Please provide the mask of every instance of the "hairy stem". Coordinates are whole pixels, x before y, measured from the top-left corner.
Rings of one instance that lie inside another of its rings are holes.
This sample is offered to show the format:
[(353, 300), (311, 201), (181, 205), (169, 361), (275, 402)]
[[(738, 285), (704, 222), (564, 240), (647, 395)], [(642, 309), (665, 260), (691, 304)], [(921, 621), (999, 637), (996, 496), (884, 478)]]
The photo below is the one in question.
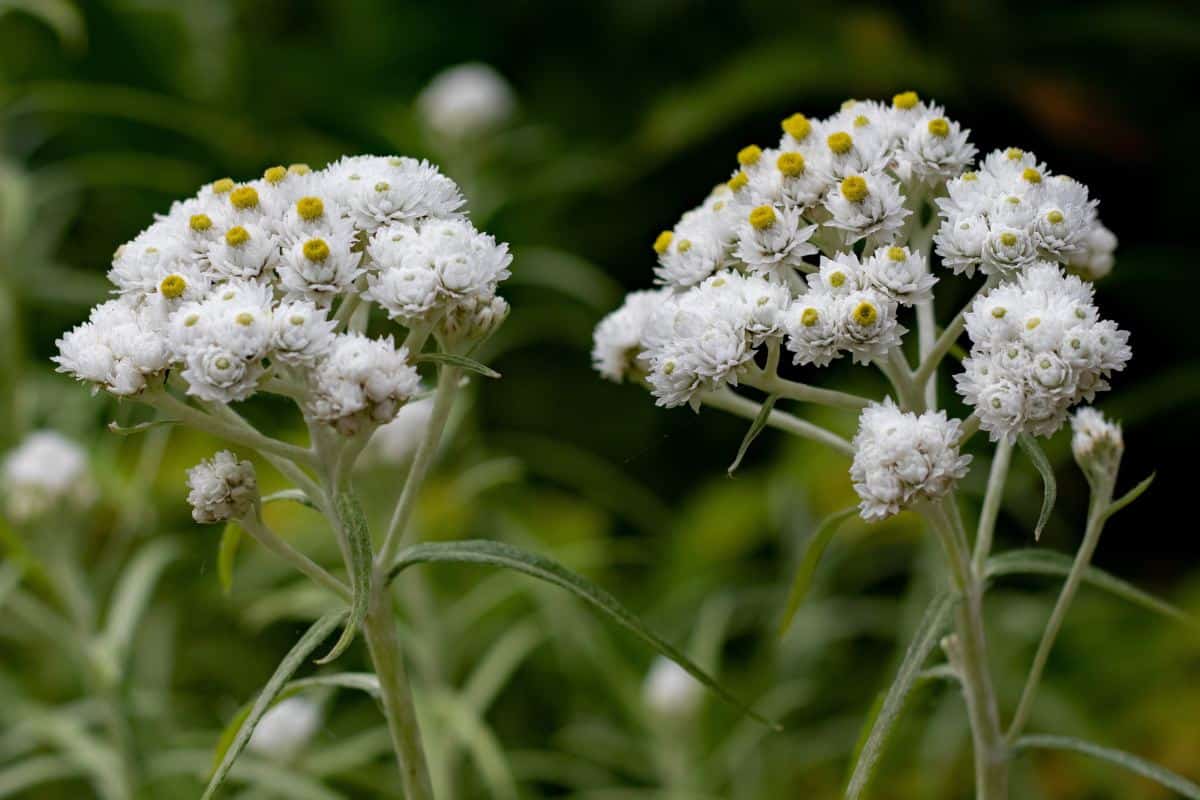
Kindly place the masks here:
[(279, 556), (320, 585), (332, 591), (345, 600), (350, 600), (352, 592), (345, 584), (291, 545), (286, 542), (264, 524), (258, 516), (258, 509), (256, 509), (238, 522), (254, 539), (267, 549)]
[(1101, 534), (1111, 501), (1113, 488), (1112, 481), (1094, 487), (1084, 537), (1044, 631), (1024, 686), (1016, 712), (1008, 730), (1007, 739), (1010, 743), (1015, 741), (1027, 723), (1042, 675), (1055, 641), (1084, 574), (1090, 564)]
[[(850, 442), (826, 429), (779, 410), (772, 410), (766, 423), (770, 426), (804, 438), (822, 443), (848, 456), (853, 456), (855, 451)], [(758, 418), (761, 408), (759, 403), (739, 395), (725, 387), (724, 389), (704, 395), (703, 404), (752, 420)]]
[(816, 387), (783, 379), (768, 371), (750, 373), (743, 381), (749, 385), (769, 394), (776, 394), (787, 399), (855, 410), (859, 410), (869, 405), (871, 401), (858, 395)]
[(179, 400), (164, 390), (149, 392), (141, 398), (143, 402), (195, 428), (231, 442), (255, 449), (265, 454), (269, 453), (301, 463), (314, 464), (314, 456), (311, 450), (274, 439), (264, 435), (248, 424), (238, 424), (226, 419), (220, 419)]
[(991, 552), (994, 530), (1003, 496), (1005, 484), (1011, 461), (1013, 442), (1007, 438), (1002, 438), (996, 447), (991, 467), (985, 496), (978, 523), (973, 561), (973, 567), (976, 575), (983, 574), (985, 563)]

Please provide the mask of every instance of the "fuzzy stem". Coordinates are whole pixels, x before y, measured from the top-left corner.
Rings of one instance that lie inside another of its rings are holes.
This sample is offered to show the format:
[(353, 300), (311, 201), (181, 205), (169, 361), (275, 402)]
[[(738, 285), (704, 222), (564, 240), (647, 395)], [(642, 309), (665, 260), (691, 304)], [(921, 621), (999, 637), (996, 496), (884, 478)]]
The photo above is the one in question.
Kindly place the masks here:
[[(855, 451), (850, 442), (826, 429), (779, 410), (772, 410), (768, 418), (767, 425), (801, 437), (822, 443), (848, 456), (853, 456)], [(751, 420), (756, 419), (761, 409), (760, 404), (726, 388), (703, 396), (702, 403)]]
[(259, 517), (259, 511), (257, 508), (236, 522), (264, 547), (279, 556), (320, 585), (332, 591), (345, 600), (350, 600), (352, 592), (345, 584), (291, 545), (286, 542), (264, 524)]
[(975, 299), (998, 284), (999, 277), (992, 274), (943, 330), (935, 341), (930, 337), (931, 344), (927, 350), (924, 346), (926, 339), (923, 333), (921, 337), (921, 363), (913, 375), (914, 383), (919, 387), (924, 387), (927, 392), (930, 385), (936, 385), (936, 381), (931, 381), (939, 365), (965, 328), (965, 313), (972, 305)]
[(859, 410), (870, 405), (871, 400), (853, 394), (825, 389), (783, 379), (766, 371), (754, 372), (744, 378), (745, 383), (768, 394), (776, 394), (788, 399), (804, 402), (809, 402), (846, 409)]
[(1055, 641), (1084, 574), (1090, 564), (1101, 534), (1112, 498), (1113, 485), (1111, 480), (1094, 487), (1084, 537), (1044, 631), (1024, 686), (1016, 712), (1008, 730), (1007, 741), (1013, 743), (1021, 733), (1028, 720), (1042, 675)]
[(978, 523), (973, 561), (973, 567), (976, 575), (981, 575), (991, 551), (995, 526), (1003, 496), (1005, 484), (1011, 461), (1013, 441), (1005, 437), (997, 444), (992, 462), (985, 496)]

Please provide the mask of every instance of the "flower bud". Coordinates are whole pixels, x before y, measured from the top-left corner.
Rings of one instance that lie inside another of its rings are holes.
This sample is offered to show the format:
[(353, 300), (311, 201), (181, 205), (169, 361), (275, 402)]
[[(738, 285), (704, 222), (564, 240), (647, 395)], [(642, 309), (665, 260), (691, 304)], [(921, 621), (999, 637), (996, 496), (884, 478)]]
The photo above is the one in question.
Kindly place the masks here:
[(239, 461), (231, 451), (219, 451), (211, 460), (202, 462), (188, 471), (189, 494), (187, 500), (193, 508), (193, 518), (200, 523), (215, 523), (238, 519), (248, 514), (259, 497), (254, 466), (248, 461)]
[(1091, 483), (1112, 483), (1116, 478), (1124, 448), (1122, 431), (1120, 425), (1107, 419), (1091, 406), (1079, 409), (1070, 419), (1073, 432), (1072, 449), (1076, 461)]

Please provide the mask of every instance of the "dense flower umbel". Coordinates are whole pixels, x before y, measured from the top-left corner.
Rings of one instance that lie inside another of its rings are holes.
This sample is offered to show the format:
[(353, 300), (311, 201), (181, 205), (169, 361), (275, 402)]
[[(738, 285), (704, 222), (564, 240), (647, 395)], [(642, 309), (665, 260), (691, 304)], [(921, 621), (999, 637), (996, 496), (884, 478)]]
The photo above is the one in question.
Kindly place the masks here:
[(461, 343), (482, 338), (507, 314), (507, 304), (495, 294), (512, 261), (506, 246), (475, 230), (462, 211), (464, 201), (456, 185), (427, 162), (402, 157), (348, 156), (315, 173), (303, 165), (269, 168), (260, 180), (237, 184), (226, 178), (203, 187), (195, 197), (179, 202), (133, 240), (117, 249), (109, 275), (118, 297), (94, 308), (88, 321), (59, 339), (58, 369), (119, 396), (138, 395), (171, 370), (183, 380), (187, 393), (205, 402), (228, 403), (248, 399), (268, 380), (281, 381), (299, 392), (308, 415), (347, 434), (390, 420), (418, 388), (408, 350), (387, 336), (372, 339), (344, 330), (356, 308), (363, 323), (368, 304), (377, 303), (399, 324)]
[(220, 451), (210, 460), (202, 462), (188, 471), (188, 503), (193, 507), (193, 518), (199, 523), (217, 523), (241, 518), (251, 511), (258, 496), (258, 491), (254, 466), (248, 461), (240, 461), (231, 451)]

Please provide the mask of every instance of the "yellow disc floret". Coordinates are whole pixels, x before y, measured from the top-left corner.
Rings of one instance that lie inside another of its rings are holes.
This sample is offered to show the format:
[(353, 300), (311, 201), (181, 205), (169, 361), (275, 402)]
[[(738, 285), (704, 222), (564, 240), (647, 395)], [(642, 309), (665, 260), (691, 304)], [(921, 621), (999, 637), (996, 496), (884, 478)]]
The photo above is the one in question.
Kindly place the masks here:
[(257, 191), (253, 187), (247, 186), (243, 186), (235, 189), (230, 192), (230, 201), (233, 206), (240, 210), (247, 210), (257, 207), (259, 203), (259, 197)]
[(781, 126), (785, 132), (797, 141), (802, 141), (808, 136), (811, 131), (811, 124), (807, 117), (800, 113), (795, 113), (782, 121)]
[(1054, 209), (1047, 213), (1046, 218), (1049, 223), (1056, 225), (1062, 223), (1065, 219), (1064, 215), (1060, 210)]
[(1007, 313), (1007, 309), (1005, 307), (997, 306), (991, 310), (991, 314), (994, 318), (1001, 319), (1005, 317)]
[(236, 323), (242, 326), (250, 326), (255, 320), (254, 316), (249, 312), (243, 311), (236, 315), (235, 320)]
[(961, 179), (964, 181), (978, 181), (978, 174), (973, 171), (967, 171), (962, 174)]
[(859, 114), (855, 117), (852, 124), (856, 127), (865, 127), (870, 124), (870, 120), (867, 116)]
[(226, 233), (224, 238), (227, 244), (232, 247), (239, 247), (251, 239), (249, 232), (240, 224), (229, 229)]
[(387, 191), (391, 188), (389, 183), (385, 181), (380, 181), (375, 184), (373, 188), (378, 193), (382, 193)]
[(748, 185), (749, 179), (745, 172), (739, 170), (726, 184), (731, 191), (736, 192)]
[(303, 175), (310, 174), (312, 171), (311, 167), (305, 163), (293, 163), (288, 166), (288, 172), (295, 175)]
[(769, 205), (761, 205), (754, 208), (749, 215), (749, 221), (752, 227), (758, 230), (764, 230), (773, 226), (777, 220), (777, 216), (773, 207)]
[(330, 256), (330, 248), (324, 240), (317, 238), (307, 240), (303, 245), (302, 250), (303, 254), (309, 261), (316, 262), (323, 262)]
[(670, 246), (675, 235), (670, 231), (662, 231), (656, 238), (653, 244), (654, 252), (660, 255), (664, 254)]
[(1005, 155), (1008, 160), (1016, 161), (1022, 159), (1024, 156), (1024, 151), (1018, 148), (1013, 147), (1006, 150)]
[(1026, 321), (1025, 325), (1026, 329), (1031, 331), (1035, 329), (1039, 326), (1041, 322), (1040, 318), (1036, 317), (1032, 317)]
[(852, 319), (858, 324), (864, 327), (872, 325), (878, 320), (878, 311), (875, 305), (865, 300), (858, 303), (852, 313)]
[(756, 145), (750, 145), (743, 148), (738, 152), (737, 157), (738, 163), (744, 167), (752, 166), (757, 163), (762, 157), (762, 149)]
[(909, 110), (915, 107), (919, 102), (919, 97), (917, 93), (913, 91), (907, 91), (893, 95), (893, 107), (902, 110)]
[(263, 176), (264, 180), (271, 184), (277, 184), (284, 180), (288, 173), (287, 168), (281, 165), (277, 165), (268, 168), (264, 171)]
[(928, 132), (932, 135), (939, 138), (943, 138), (947, 137), (950, 131), (950, 127), (948, 121), (944, 118), (939, 117), (929, 121), (927, 125)]
[(888, 247), (887, 256), (890, 260), (898, 262), (904, 261), (907, 257), (907, 253), (904, 248), (896, 246)]
[(1030, 167), (1023, 170), (1021, 178), (1025, 181), (1032, 184), (1039, 184), (1042, 180), (1042, 175), (1037, 169)]
[(211, 219), (208, 215), (201, 213), (192, 215), (189, 219), (189, 226), (191, 230), (199, 232), (207, 231), (212, 227), (213, 223)]
[(845, 284), (846, 280), (846, 276), (844, 272), (841, 271), (837, 271), (830, 274), (829, 279), (829, 284), (835, 288), (839, 288)]
[(840, 192), (847, 201), (858, 203), (866, 199), (869, 194), (869, 189), (866, 181), (862, 176), (852, 175), (843, 179), (840, 185)]
[(800, 318), (801, 324), (806, 327), (812, 327), (818, 323), (820, 318), (819, 313), (816, 308), (808, 307), (803, 310)]
[(849, 133), (843, 132), (835, 132), (827, 137), (827, 144), (830, 150), (834, 153), (840, 155), (847, 153), (853, 148), (853, 140)]
[(782, 174), (788, 177), (797, 177), (804, 173), (805, 169), (805, 161), (802, 155), (796, 152), (785, 152), (779, 156), (776, 163), (779, 170)]
[(321, 217), (324, 213), (324, 206), (323, 202), (320, 198), (312, 196), (307, 196), (299, 199), (296, 203), (296, 211), (301, 218), (307, 221), (312, 221)]
[(1004, 232), (999, 237), (1002, 245), (1006, 247), (1012, 247), (1017, 244), (1018, 238), (1016, 234), (1011, 232)]
[(170, 299), (175, 299), (182, 296), (187, 287), (186, 280), (180, 274), (172, 274), (167, 276), (161, 281), (159, 289), (163, 296)]
[(216, 194), (222, 194), (230, 192), (235, 186), (234, 181), (230, 178), (226, 177), (213, 182), (212, 187), (212, 191)]

